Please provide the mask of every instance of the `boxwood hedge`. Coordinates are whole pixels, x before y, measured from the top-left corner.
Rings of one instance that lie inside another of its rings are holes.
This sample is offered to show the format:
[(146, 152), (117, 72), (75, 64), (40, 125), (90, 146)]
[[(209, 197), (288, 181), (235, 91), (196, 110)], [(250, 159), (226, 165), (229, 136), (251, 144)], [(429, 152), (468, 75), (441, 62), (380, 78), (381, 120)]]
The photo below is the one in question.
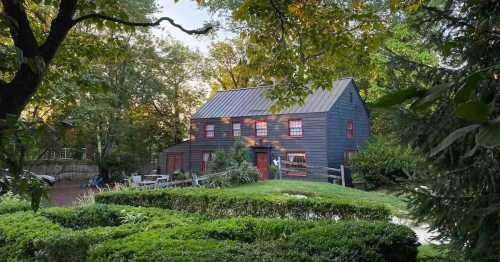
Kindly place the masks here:
[(112, 240), (97, 246), (90, 252), (91, 261), (396, 261), (416, 261), (417, 249), (417, 239), (413, 232), (408, 228), (379, 221), (350, 221), (331, 223), (296, 222), (292, 220), (240, 218), (210, 222), (199, 225), (191, 225), (164, 230), (143, 232), (135, 234), (120, 240)]
[[(340, 222), (299, 220), (293, 219), (234, 218), (209, 221), (202, 217), (183, 214), (176, 211), (155, 208), (133, 207), (110, 205), (96, 205), (83, 208), (72, 209), (52, 208), (43, 210), (38, 214), (27, 212), (0, 215), (0, 261), (169, 261), (358, 261), (415, 261), (417, 244), (415, 234), (407, 227), (394, 225), (383, 221), (365, 221), (349, 220)], [(80, 218), (86, 222), (70, 221)], [(98, 211), (103, 213), (96, 216), (92, 216)], [(136, 219), (139, 213), (142, 219)]]
[(361, 201), (335, 199), (318, 197), (302, 198), (297, 198), (268, 193), (252, 193), (230, 192), (219, 189), (191, 188), (183, 188), (181, 189), (170, 189), (135, 191), (107, 192), (96, 195), (96, 202), (107, 204), (117, 204), (150, 207), (158, 207), (202, 214), (218, 218), (225, 217), (244, 216), (278, 218), (317, 219), (354, 219), (377, 220), (389, 220), (390, 212), (385, 206)]
[(0, 261), (7, 261), (18, 260), (24, 258), (34, 257), (36, 249), (34, 248), (33, 241), (40, 239), (49, 237), (64, 230), (61, 226), (53, 223), (47, 218), (37, 215), (30, 211), (25, 212), (18, 212), (11, 214), (0, 216)]

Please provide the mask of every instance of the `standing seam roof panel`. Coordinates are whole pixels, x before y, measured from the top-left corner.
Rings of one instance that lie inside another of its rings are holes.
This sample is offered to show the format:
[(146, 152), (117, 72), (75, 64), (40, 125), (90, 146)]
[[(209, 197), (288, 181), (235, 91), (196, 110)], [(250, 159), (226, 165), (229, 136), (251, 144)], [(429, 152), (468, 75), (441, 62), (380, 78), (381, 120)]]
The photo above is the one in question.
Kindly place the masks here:
[[(269, 110), (273, 103), (270, 99), (265, 96), (265, 91), (269, 89), (268, 87), (259, 87), (222, 91), (221, 91), (207, 101), (193, 116), (194, 119), (203, 118), (234, 117), (244, 116), (271, 115)], [(305, 98), (303, 106), (294, 106), (283, 110), (277, 114), (302, 113), (327, 112), (337, 100), (348, 85), (353, 81), (352, 78), (347, 78), (333, 82), (331, 91), (321, 89), (317, 90)]]

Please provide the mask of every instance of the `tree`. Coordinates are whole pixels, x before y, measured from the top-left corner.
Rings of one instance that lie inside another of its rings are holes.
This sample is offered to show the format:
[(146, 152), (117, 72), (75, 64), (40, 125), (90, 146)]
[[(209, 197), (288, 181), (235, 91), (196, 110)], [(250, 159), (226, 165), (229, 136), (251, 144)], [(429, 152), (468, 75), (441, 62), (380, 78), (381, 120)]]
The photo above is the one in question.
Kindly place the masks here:
[(347, 76), (353, 76), (359, 78), (366, 78), (372, 71), (373, 65), (373, 53), (377, 51), (384, 39), (389, 35), (387, 31), (388, 20), (388, 12), (382, 12), (377, 3), (356, 1), (352, 4), (332, 1), (311, 1), (273, 0), (267, 1), (248, 0), (244, 1), (212, 1), (205, 3), (213, 10), (229, 10), (235, 24), (235, 28), (247, 42), (247, 54), (249, 63), (255, 74), (265, 80), (273, 83), (273, 87), (267, 94), (277, 102), (276, 109), (301, 103), (308, 94), (319, 88), (331, 88), (332, 80)]
[(256, 73), (249, 64), (247, 50), (248, 46), (246, 40), (242, 38), (236, 38), (234, 39), (215, 43), (211, 45), (208, 56), (205, 62), (206, 63), (204, 73), (205, 78), (210, 82), (212, 91), (236, 89), (257, 85), (263, 82), (261, 81)]
[[(389, 106), (398, 105), (400, 129), (397, 135), (426, 154), (433, 164), (429, 169), (413, 173), (407, 189), (413, 213), (420, 220), (430, 222), (431, 228), (440, 233), (439, 238), (450, 240), (454, 249), (474, 261), (497, 261), (500, 242), (500, 209), (498, 205), (500, 198), (500, 139), (500, 99), (500, 35), (497, 30), (500, 17), (498, 1), (455, 1), (430, 2), (414, 12), (408, 13), (409, 21), (415, 30), (422, 32), (426, 43), (429, 47), (437, 49), (442, 67), (426, 68), (422, 65), (411, 65), (434, 73), (418, 76), (414, 85), (387, 95), (379, 99), (379, 105)], [(417, 83), (427, 83), (423, 87)]]
[[(0, 4), (0, 8), (3, 12), (0, 30), (0, 56), (3, 60), (0, 69), (0, 147), (5, 148), (19, 135), (12, 135), (9, 130), (19, 131), (17, 121), (34, 95), (39, 102), (46, 102), (34, 105), (31, 113), (43, 122), (49, 112), (58, 114), (61, 110), (52, 111), (52, 107), (62, 108), (67, 106), (71, 107), (74, 102), (60, 105), (60, 100), (67, 94), (79, 94), (75, 90), (82, 85), (67, 85), (64, 80), (75, 80), (79, 78), (79, 70), (87, 70), (89, 65), (84, 59), (102, 56), (110, 57), (114, 54), (109, 50), (116, 50), (117, 41), (99, 42), (104, 36), (129, 32), (134, 32), (136, 27), (147, 27), (156, 26), (165, 21), (188, 34), (207, 34), (213, 27), (207, 24), (203, 28), (194, 30), (185, 29), (169, 17), (163, 17), (153, 20), (150, 15), (155, 11), (154, 1), (136, 1), (122, 0), (117, 2), (101, 1), (88, 2), (75, 0), (43, 1), (24, 0), (26, 1), (2, 0)], [(24, 161), (11, 161), (2, 157), (2, 162), (10, 168), (15, 178), (20, 177), (23, 167), (16, 164)], [(79, 79), (88, 82), (94, 81), (95, 85), (85, 85), (90, 87), (103, 86), (99, 79)], [(38, 193), (33, 201), (39, 201)], [(3, 156), (13, 156), (13, 154), (4, 154)], [(90, 43), (97, 44), (92, 48)]]
[[(18, 69), (13, 74), (12, 80), (0, 80), (0, 120), (5, 120), (8, 115), (19, 116), (30, 99), (37, 91), (50, 65), (71, 29), (80, 24), (94, 24), (99, 27), (116, 25), (146, 27), (159, 25), (162, 21), (166, 21), (188, 34), (207, 34), (212, 28), (209, 24), (200, 29), (190, 30), (184, 28), (169, 17), (163, 17), (154, 21), (138, 22), (132, 22), (128, 20), (129, 14), (123, 6), (134, 2), (125, 1), (116, 4), (103, 1), (84, 2), (75, 0), (46, 1), (49, 6), (54, 8), (54, 16), (50, 14), (44, 18), (51, 19), (50, 27), (42, 39), (38, 39), (33, 29), (42, 25), (32, 23), (29, 17), (26, 6), (30, 4), (39, 5), (33, 1), (25, 1), (3, 0), (0, 6), (4, 13), (4, 20), (10, 31), (10, 37), (15, 48), (19, 61)], [(5, 123), (0, 126), (1, 131)], [(115, 16), (107, 15), (111, 13)]]

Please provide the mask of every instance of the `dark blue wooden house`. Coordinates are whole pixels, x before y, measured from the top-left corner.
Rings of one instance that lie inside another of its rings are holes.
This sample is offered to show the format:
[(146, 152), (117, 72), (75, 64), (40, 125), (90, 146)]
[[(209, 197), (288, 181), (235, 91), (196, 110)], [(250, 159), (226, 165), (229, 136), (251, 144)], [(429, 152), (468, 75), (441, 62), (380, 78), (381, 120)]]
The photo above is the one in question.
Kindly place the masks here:
[[(241, 139), (247, 147), (254, 163), (262, 174), (262, 179), (268, 179), (269, 166), (275, 158), (310, 166), (335, 167), (348, 163), (351, 155), (365, 144), (370, 135), (370, 129), (368, 113), (364, 103), (352, 78), (346, 78), (334, 82), (331, 90), (317, 90), (306, 98), (303, 106), (292, 107), (273, 114), (269, 110), (273, 103), (265, 95), (266, 87), (249, 88), (219, 92), (211, 98), (193, 115), (191, 133), (192, 140), (165, 149), (160, 155), (160, 166), (162, 173), (171, 173), (178, 170), (195, 172), (201, 175), (205, 172), (207, 165), (217, 150), (229, 150), (236, 139)], [(324, 176), (300, 172), (285, 172), (283, 177), (313, 180), (327, 180)]]

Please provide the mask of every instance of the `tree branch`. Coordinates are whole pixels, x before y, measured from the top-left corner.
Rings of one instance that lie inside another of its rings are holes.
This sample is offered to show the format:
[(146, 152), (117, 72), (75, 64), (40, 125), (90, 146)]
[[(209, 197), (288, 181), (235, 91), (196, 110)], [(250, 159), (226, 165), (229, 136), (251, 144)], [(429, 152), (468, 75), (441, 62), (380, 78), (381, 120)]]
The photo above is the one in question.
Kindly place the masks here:
[(26, 13), (23, 6), (21, 1), (14, 1), (2, 0), (4, 11), (5, 16), (10, 28), (11, 36), (14, 42), (14, 44), (22, 53), (22, 57), (34, 58), (39, 55), (38, 45)]
[(146, 27), (159, 26), (163, 21), (167, 21), (173, 26), (188, 34), (193, 35), (201, 35), (206, 34), (213, 30), (213, 25), (209, 24), (206, 25), (201, 28), (197, 29), (186, 29), (182, 26), (176, 23), (172, 18), (168, 17), (162, 17), (155, 21), (151, 22), (136, 22), (126, 21), (121, 19), (106, 15), (97, 13), (93, 13), (85, 15), (73, 20), (73, 26), (85, 20), (93, 19), (97, 19), (109, 21), (130, 26), (142, 27)]
[(75, 12), (76, 8), (77, 0), (61, 0), (58, 13), (51, 23), (51, 29), (47, 38), (43, 45), (40, 48), (43, 55), (44, 59), (47, 64), (51, 61), (58, 49), (66, 37), (67, 34), (73, 25), (72, 22), (72, 18)]

